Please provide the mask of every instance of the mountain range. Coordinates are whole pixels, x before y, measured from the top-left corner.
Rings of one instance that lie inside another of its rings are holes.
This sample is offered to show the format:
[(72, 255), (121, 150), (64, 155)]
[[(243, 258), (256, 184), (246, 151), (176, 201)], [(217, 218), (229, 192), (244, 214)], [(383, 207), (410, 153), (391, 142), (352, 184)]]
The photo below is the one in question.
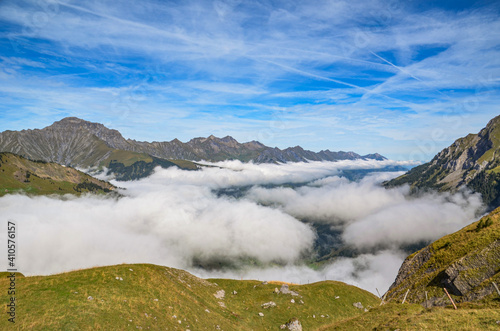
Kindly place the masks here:
[[(271, 329), (292, 324), (298, 317), (306, 328), (310, 327), (322, 330), (339, 329), (462, 329), (497, 328), (500, 323), (499, 300), (495, 287), (500, 281), (500, 207), (465, 228), (437, 240), (406, 258), (394, 282), (384, 297), (386, 304), (378, 307), (380, 301), (368, 293), (348, 285), (329, 282), (290, 287), (300, 295), (292, 300), (292, 296), (272, 289), (276, 286), (266, 282), (229, 280), (202, 280), (180, 270), (150, 265), (124, 265), (84, 270), (44, 277), (18, 277), (19, 285), (29, 291), (19, 291), (27, 309), (34, 312), (21, 321), (20, 329), (77, 329), (88, 325), (88, 311), (92, 316), (92, 321), (103, 328), (128, 327), (175, 328), (179, 326), (197, 328)], [(176, 139), (170, 142), (139, 142), (123, 138), (121, 134), (102, 125), (75, 118), (67, 118), (41, 130), (4, 131), (0, 135), (0, 158), (0, 195), (19, 190), (38, 194), (59, 193), (108, 192), (115, 188), (111, 185), (93, 178), (68, 166), (93, 167), (107, 167), (127, 180), (144, 176), (158, 165), (164, 167), (175, 166), (187, 169), (198, 169), (199, 165), (185, 159), (215, 161), (229, 159), (258, 162), (293, 162), (310, 160), (385, 159), (378, 154), (361, 156), (353, 152), (307, 151), (299, 147), (282, 150), (265, 146), (257, 142), (239, 143), (231, 137), (194, 138), (185, 144)], [(385, 183), (386, 188), (407, 184), (416, 192), (422, 190), (455, 191), (466, 188), (482, 194), (484, 201), (493, 209), (500, 206), (500, 115), (490, 121), (480, 132), (459, 139), (439, 153), (429, 162), (413, 169), (401, 176)], [(429, 307), (451, 305), (443, 289), (448, 291), (460, 308), (456, 311)], [(43, 305), (50, 306), (49, 315), (37, 313)], [(68, 314), (68, 306), (79, 313)], [(11, 280), (2, 276), (4, 285)], [(357, 308), (361, 302), (367, 310)]]
[(69, 117), (56, 122), (49, 126), (42, 129), (15, 131), (5, 131), (0, 133), (0, 151), (15, 153), (34, 160), (40, 160), (84, 168), (108, 166), (114, 161), (122, 164), (126, 167), (140, 161), (147, 163), (161, 160), (168, 160), (180, 167), (196, 169), (194, 164), (174, 162), (175, 160), (204, 161), (240, 160), (244, 162), (267, 163), (311, 161), (328, 161), (364, 159), (385, 160), (386, 158), (377, 153), (362, 156), (353, 152), (333, 152), (329, 150), (323, 150), (317, 153), (304, 149), (299, 146), (283, 149), (268, 147), (259, 142), (255, 141), (240, 143), (231, 137), (217, 138), (212, 135), (206, 138), (195, 138), (185, 143), (175, 139), (167, 142), (145, 142), (126, 139), (117, 130), (109, 129), (102, 124), (89, 122), (75, 117)]

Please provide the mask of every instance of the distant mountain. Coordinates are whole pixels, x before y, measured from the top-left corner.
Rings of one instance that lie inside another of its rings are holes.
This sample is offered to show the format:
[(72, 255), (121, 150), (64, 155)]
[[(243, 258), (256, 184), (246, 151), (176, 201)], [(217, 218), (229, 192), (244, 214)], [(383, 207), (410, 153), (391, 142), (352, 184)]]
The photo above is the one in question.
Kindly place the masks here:
[(446, 148), (436, 155), (430, 162), (416, 167), (407, 173), (386, 183), (387, 187), (409, 184), (413, 190), (430, 188), (442, 191), (454, 191), (462, 187), (467, 187), (476, 192), (481, 193), (485, 202), (492, 208), (500, 206), (500, 115), (493, 119), (477, 134), (470, 134), (455, 141), (450, 147)]
[[(258, 163), (314, 161), (333, 161), (349, 159), (363, 159), (386, 160), (379, 154), (371, 154), (362, 156), (353, 152), (332, 152), (328, 150), (317, 153), (303, 149), (299, 146), (282, 150), (265, 146), (259, 142), (255, 141), (240, 143), (230, 136), (219, 138), (212, 136), (205, 138), (195, 138), (185, 143), (175, 139), (169, 142), (142, 142), (124, 138), (118, 131), (106, 128), (103, 124), (88, 122), (74, 117), (70, 117), (54, 123), (50, 126), (42, 129), (15, 131), (5, 131), (0, 134), (0, 151), (12, 152), (32, 159), (36, 159), (85, 168), (92, 167), (108, 167), (113, 164), (119, 167), (120, 162), (125, 167), (131, 166), (136, 162), (143, 162), (139, 176), (134, 175), (133, 178), (139, 178), (148, 173), (150, 166), (144, 166), (154, 161), (161, 166), (176, 166), (194, 169), (198, 168), (195, 164), (183, 162), (176, 162), (176, 160), (211, 161), (217, 161), (235, 159), (245, 162), (252, 161)], [(161, 160), (167, 160), (173, 164), (160, 164)]]
[(80, 171), (69, 167), (65, 167), (55, 163), (49, 163), (42, 161), (32, 161), (17, 155), (10, 153), (0, 153), (0, 196), (11, 193), (23, 192), (30, 194), (67, 194), (65, 193), (78, 194), (87, 192), (100, 193), (107, 193), (112, 191), (116, 188), (107, 182), (96, 179)]
[(493, 282), (500, 284), (500, 207), (478, 221), (454, 233), (444, 237), (415, 253), (407, 257), (400, 269), (397, 277), (387, 293), (387, 300), (397, 301), (401, 302), (408, 290), (407, 302), (420, 303), (425, 306), (446, 305), (450, 304), (444, 292), (443, 287), (459, 302), (493, 299), (498, 297)]

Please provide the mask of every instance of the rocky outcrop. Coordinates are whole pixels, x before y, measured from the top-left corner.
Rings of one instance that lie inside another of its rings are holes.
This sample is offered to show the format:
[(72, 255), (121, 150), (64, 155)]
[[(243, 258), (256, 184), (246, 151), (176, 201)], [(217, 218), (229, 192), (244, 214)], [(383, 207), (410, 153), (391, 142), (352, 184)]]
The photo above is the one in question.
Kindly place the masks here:
[[(476, 295), (469, 296), (472, 291), (486, 280), (500, 272), (500, 238), (483, 249), (472, 252), (455, 262), (444, 271), (446, 278), (442, 281), (447, 287), (451, 288), (454, 294), (467, 297), (475, 298), (478, 296)], [(493, 293), (493, 285), (491, 288), (486, 295), (492, 293)]]
[(420, 270), (425, 263), (429, 260), (432, 255), (431, 250), (431, 246), (428, 246), (423, 249), (412, 255), (406, 258), (399, 270), (398, 274), (394, 283), (390, 286), (389, 292), (393, 288), (398, 286), (406, 280), (413, 276), (416, 272)]
[(280, 326), (280, 329), (292, 331), (303, 331), (302, 326), (300, 322), (297, 318), (293, 318), (286, 323)]

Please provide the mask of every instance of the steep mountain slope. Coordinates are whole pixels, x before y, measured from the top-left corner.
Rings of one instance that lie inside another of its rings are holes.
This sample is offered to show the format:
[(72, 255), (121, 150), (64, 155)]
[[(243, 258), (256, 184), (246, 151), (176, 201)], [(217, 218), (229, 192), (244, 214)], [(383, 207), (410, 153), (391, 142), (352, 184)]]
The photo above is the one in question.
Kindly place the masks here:
[(32, 161), (17, 155), (9, 153), (0, 153), (0, 196), (10, 193), (22, 191), (31, 194), (63, 194), (67, 193), (78, 194), (88, 192), (104, 193), (114, 190), (114, 186), (106, 182), (98, 180), (88, 175), (70, 167), (64, 167), (55, 163), (49, 163), (41, 161)]
[(500, 206), (500, 116), (497, 116), (488, 123), (486, 127), (477, 134), (471, 134), (457, 140), (449, 147), (437, 154), (430, 162), (414, 168), (404, 175), (390, 181), (384, 184), (389, 187), (408, 184), (414, 189), (424, 189), (429, 188), (443, 191), (448, 190), (454, 191), (464, 186), (482, 194), (484, 202), (493, 207)]
[[(17, 314), (15, 328), (21, 330), (77, 330), (86, 329), (121, 330), (131, 329), (172, 330), (276, 330), (292, 318), (298, 318), (305, 330), (312, 330), (329, 323), (363, 314), (364, 310), (354, 307), (353, 303), (359, 302), (366, 307), (379, 305), (380, 300), (367, 291), (343, 283), (330, 281), (304, 285), (290, 285), (289, 289), (297, 294), (275, 293), (274, 288), (280, 288), (281, 284), (264, 283), (260, 281), (244, 281), (219, 279), (207, 280), (201, 279), (181, 270), (154, 265), (136, 264), (94, 268), (50, 276), (16, 277), (16, 292)], [(11, 279), (3, 276), (0, 280), (0, 287), (7, 289)], [(3, 317), (0, 321), (0, 329), (8, 329), (10, 322)], [(10, 302), (6, 291), (1, 291), (0, 297), (1, 302)], [(270, 302), (276, 303), (267, 308), (262, 305)]]
[(457, 302), (484, 300), (500, 297), (495, 290), (493, 282), (500, 284), (500, 207), (478, 221), (452, 234), (446, 236), (417, 252), (407, 257), (400, 269), (397, 277), (387, 293), (387, 301), (402, 301), (407, 291), (409, 290), (406, 301), (423, 304), (427, 306), (449, 304), (442, 287), (447, 288)]
[(103, 124), (89, 122), (72, 117), (63, 119), (43, 129), (15, 131), (7, 131), (0, 133), (0, 151), (4, 151), (16, 153), (32, 159), (38, 159), (81, 167), (106, 166), (111, 162), (113, 150), (132, 153), (126, 158), (146, 158), (150, 156), (163, 159), (174, 160), (198, 160), (218, 161), (230, 159), (237, 159), (245, 162), (249, 161), (262, 162), (293, 162), (311, 160), (325, 160), (332, 161), (344, 159), (357, 159), (361, 158), (381, 160), (386, 158), (378, 154), (371, 154), (364, 156), (351, 152), (331, 152), (327, 150), (316, 153), (305, 150), (298, 146), (283, 150), (268, 147), (256, 141), (240, 143), (231, 137), (217, 138), (213, 136), (206, 138), (195, 138), (184, 144), (176, 139), (169, 142), (141, 142), (124, 138), (118, 131), (106, 128)]

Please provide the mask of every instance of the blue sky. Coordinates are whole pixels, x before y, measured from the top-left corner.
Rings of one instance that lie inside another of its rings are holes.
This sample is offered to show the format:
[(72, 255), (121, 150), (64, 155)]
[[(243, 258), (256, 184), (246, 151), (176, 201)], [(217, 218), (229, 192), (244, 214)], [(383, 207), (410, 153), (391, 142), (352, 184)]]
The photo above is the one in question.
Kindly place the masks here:
[(500, 4), (496, 1), (243, 1), (236, 0), (196, 1), (35, 1), (3, 0), (0, 4), (0, 131), (44, 127), (64, 117), (75, 116), (120, 130), (126, 138), (151, 141), (179, 139), (185, 141), (197, 136), (232, 136), (241, 142), (255, 140), (281, 148), (298, 145), (311, 150), (351, 150), (361, 153), (378, 152), (394, 159), (427, 160), (457, 138), (480, 130), (492, 118), (500, 113)]

